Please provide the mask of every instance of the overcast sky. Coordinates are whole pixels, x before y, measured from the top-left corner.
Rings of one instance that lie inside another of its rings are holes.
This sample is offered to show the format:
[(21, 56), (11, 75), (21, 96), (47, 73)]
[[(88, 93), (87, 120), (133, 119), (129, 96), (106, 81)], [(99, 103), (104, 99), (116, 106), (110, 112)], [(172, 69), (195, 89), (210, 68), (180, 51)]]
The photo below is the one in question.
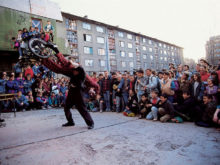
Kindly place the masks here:
[(88, 18), (105, 23), (127, 29), (136, 32), (140, 32), (145, 35), (152, 37), (171, 43), (175, 44), (184, 48), (184, 57), (191, 58), (196, 60), (202, 57), (205, 57), (205, 44), (210, 36), (220, 35), (220, 0), (50, 0), (58, 3), (62, 11), (70, 13), (75, 15), (82, 16), (88, 15)]

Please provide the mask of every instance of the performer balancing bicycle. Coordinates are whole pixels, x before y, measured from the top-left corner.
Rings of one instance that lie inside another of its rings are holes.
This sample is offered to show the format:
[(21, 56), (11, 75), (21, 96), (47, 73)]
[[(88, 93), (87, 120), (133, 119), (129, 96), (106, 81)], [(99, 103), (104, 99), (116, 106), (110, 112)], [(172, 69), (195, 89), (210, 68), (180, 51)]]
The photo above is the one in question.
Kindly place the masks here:
[(98, 93), (99, 89), (99, 85), (95, 82), (87, 75), (82, 67), (78, 64), (70, 60), (65, 59), (65, 58), (61, 53), (57, 53), (56, 56), (57, 57), (57, 61), (56, 62), (52, 59), (51, 58), (43, 59), (42, 61), (43, 65), (44, 65), (52, 71), (58, 73), (63, 74), (69, 77), (70, 77), (70, 81), (68, 95), (65, 103), (64, 110), (67, 121), (68, 122), (62, 125), (64, 127), (70, 126), (74, 126), (75, 124), (73, 120), (72, 115), (70, 109), (71, 109), (73, 105), (75, 105), (81, 115), (84, 119), (87, 125), (88, 125), (88, 129), (93, 129), (94, 127), (94, 122), (91, 116), (87, 110), (86, 107), (83, 97), (84, 87), (94, 87)]

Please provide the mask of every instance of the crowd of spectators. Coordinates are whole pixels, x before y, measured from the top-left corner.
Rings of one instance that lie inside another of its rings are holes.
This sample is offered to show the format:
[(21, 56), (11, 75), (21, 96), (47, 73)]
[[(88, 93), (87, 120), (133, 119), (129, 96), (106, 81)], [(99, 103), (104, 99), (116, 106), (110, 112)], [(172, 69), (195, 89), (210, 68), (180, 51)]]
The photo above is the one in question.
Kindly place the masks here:
[[(208, 127), (212, 126), (216, 123), (220, 124), (220, 109), (219, 105), (220, 81), (220, 69), (209, 71), (206, 64), (201, 60), (194, 71), (190, 71), (188, 65), (180, 65), (175, 68), (173, 64), (170, 64), (170, 69), (157, 72), (150, 69), (140, 69), (132, 74), (126, 71), (122, 73), (118, 72), (109, 73), (108, 71), (99, 74), (93, 73), (92, 79), (98, 83), (100, 87), (99, 94), (92, 88), (87, 92), (85, 92), (85, 100), (88, 110), (92, 112), (121, 112), (126, 116), (132, 117), (137, 116), (142, 119), (165, 122), (174, 122), (193, 121), (198, 125)], [(0, 81), (0, 93), (17, 93), (18, 95), (15, 101), (15, 106), (17, 111), (43, 109), (58, 108), (64, 106), (68, 91), (69, 78), (65, 77), (58, 78), (54, 78), (52, 73), (44, 66), (40, 62), (36, 62), (33, 66), (28, 65), (26, 68), (20, 68), (16, 65), (13, 72), (9, 74), (3, 71)], [(13, 101), (2, 101), (0, 106), (1, 110), (12, 109)]]

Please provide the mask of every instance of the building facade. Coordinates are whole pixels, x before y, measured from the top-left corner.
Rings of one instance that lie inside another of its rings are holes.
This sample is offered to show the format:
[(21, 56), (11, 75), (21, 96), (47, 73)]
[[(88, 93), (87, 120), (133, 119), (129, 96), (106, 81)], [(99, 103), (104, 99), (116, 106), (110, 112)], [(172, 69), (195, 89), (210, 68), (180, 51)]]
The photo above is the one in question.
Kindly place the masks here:
[(210, 37), (209, 41), (207, 41), (206, 46), (206, 60), (207, 60), (209, 64), (216, 66), (218, 66), (220, 58), (220, 35), (218, 36), (216, 36)]
[(71, 48), (70, 56), (76, 59), (84, 67), (86, 71), (91, 72), (102, 72), (106, 70), (113, 71), (132, 71), (141, 68), (145, 69), (150, 68), (156, 70), (168, 69), (169, 63), (173, 63), (176, 65), (183, 63), (183, 48), (163, 41), (124, 29), (88, 19), (87, 17), (81, 17), (66, 13), (62, 12), (63, 19), (65, 23), (66, 33), (68, 44)]

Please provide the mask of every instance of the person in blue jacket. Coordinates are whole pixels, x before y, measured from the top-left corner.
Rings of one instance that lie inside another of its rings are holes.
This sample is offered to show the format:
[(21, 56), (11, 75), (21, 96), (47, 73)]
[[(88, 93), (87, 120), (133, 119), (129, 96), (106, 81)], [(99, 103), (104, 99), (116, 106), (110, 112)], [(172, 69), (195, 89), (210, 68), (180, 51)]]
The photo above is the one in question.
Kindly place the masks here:
[(22, 94), (22, 91), (18, 91), (18, 97), (16, 99), (15, 103), (16, 109), (17, 111), (21, 111), (25, 109), (27, 109), (28, 105), (29, 106), (27, 98)]
[(19, 87), (17, 83), (14, 79), (15, 79), (15, 77), (14, 73), (11, 73), (11, 74), (8, 81), (7, 80), (6, 87), (6, 92), (11, 94), (12, 93), (17, 93), (19, 88)]
[(28, 92), (33, 90), (32, 89), (32, 87), (31, 89), (33, 82), (33, 81), (30, 74), (28, 74), (26, 78), (26, 81), (25, 79), (23, 84), (24, 86), (24, 93), (26, 96)]

